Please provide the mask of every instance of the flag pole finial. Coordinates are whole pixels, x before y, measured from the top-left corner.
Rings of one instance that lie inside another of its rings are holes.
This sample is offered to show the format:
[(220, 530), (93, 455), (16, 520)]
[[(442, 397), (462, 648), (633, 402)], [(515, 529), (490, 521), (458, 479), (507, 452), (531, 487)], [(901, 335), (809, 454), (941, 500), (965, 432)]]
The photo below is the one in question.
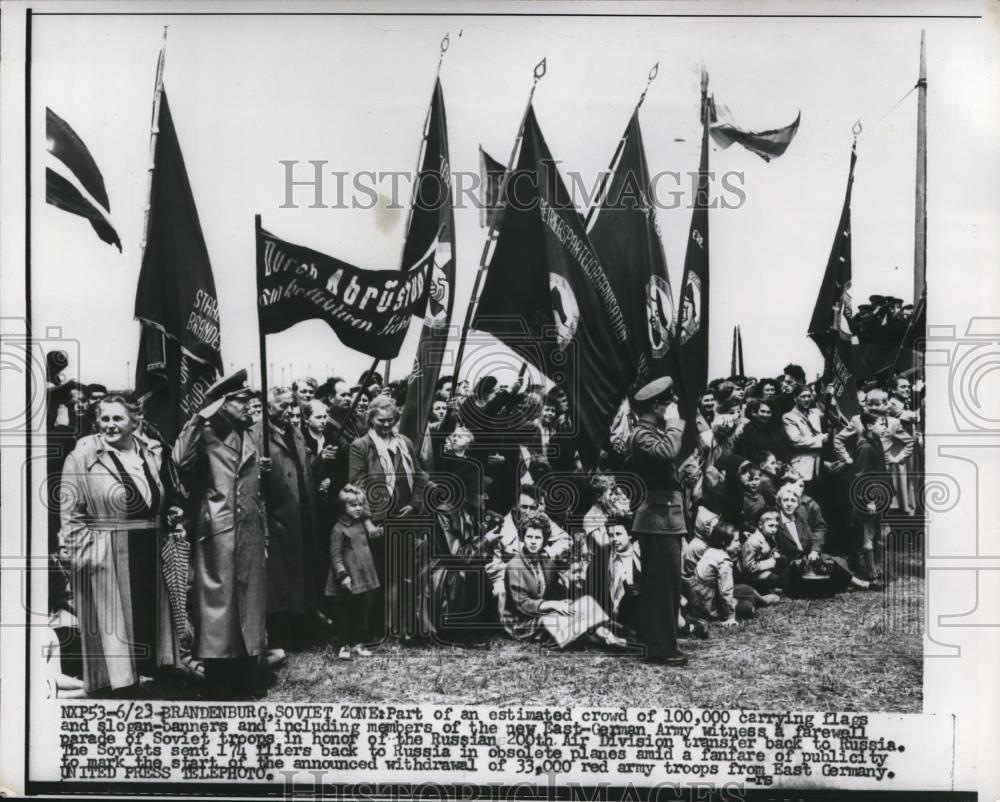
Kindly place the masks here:
[(536, 85), (546, 73), (547, 67), (546, 62), (546, 58), (544, 58), (535, 66), (533, 74), (534, 74), (534, 82)]
[(863, 127), (860, 119), (857, 119), (852, 127), (852, 131), (854, 139), (854, 144), (856, 144), (858, 137), (863, 131)]
[(437, 67), (437, 72), (439, 75), (444, 57), (450, 46), (450, 32), (448, 32), (440, 42), (439, 59)]
[(657, 76), (658, 73), (659, 61), (650, 70), (647, 77), (647, 83), (642, 93), (641, 94), (636, 106), (636, 111), (640, 108), (653, 81)]

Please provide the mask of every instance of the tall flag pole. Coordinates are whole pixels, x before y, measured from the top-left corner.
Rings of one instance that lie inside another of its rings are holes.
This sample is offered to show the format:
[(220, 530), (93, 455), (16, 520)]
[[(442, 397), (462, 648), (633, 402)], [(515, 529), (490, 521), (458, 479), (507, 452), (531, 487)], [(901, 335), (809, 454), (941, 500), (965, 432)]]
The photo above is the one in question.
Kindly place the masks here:
[(135, 316), (142, 325), (136, 371), (136, 393), (142, 401), (145, 419), (167, 444), (173, 441), (182, 424), (203, 405), (204, 393), (222, 371), (220, 324), (214, 276), (163, 82), (167, 28), (158, 61), (151, 124), (148, 194), (143, 234), (141, 266), (136, 295)]
[(682, 416), (686, 422), (684, 441), (685, 452), (693, 449), (697, 438), (697, 430), (694, 424), (697, 401), (708, 382), (709, 329), (709, 132), (711, 115), (707, 70), (702, 65), (700, 109), (702, 128), (702, 137), (698, 179), (681, 285), (679, 309), (675, 339), (680, 350), (683, 373), (678, 399)]
[(401, 259), (402, 269), (407, 270), (419, 264), (428, 252), (432, 252), (430, 287), (421, 335), (408, 383), (399, 429), (412, 440), (418, 453), (425, 435), (437, 384), (446, 355), (454, 300), (455, 270), (455, 225), (450, 180), (450, 164), (445, 106), (440, 77), (441, 66), (450, 41), (447, 34), (442, 41), (435, 82), (425, 121), (417, 167), (418, 175), (410, 205)]
[(568, 397), (572, 430), (557, 437), (559, 463), (579, 453), (585, 467), (595, 467), (600, 450), (609, 442), (611, 424), (636, 373), (629, 346), (631, 336), (626, 318), (602, 264), (588, 238), (584, 218), (576, 208), (542, 134), (532, 106), (528, 108), (517, 165), (502, 191), (500, 231), (471, 327), (491, 333), (562, 388)]
[(647, 81), (600, 185), (587, 217), (587, 233), (601, 262), (607, 269), (608, 277), (630, 329), (630, 350), (637, 369), (632, 384), (637, 388), (654, 378), (669, 375), (679, 382), (680, 372), (674, 340), (676, 313), (661, 235), (657, 219), (638, 115), (649, 88), (658, 71), (658, 63), (649, 72)]
[(851, 199), (857, 154), (856, 149), (857, 137), (861, 130), (860, 122), (854, 125), (854, 141), (851, 151), (849, 173), (843, 207), (830, 255), (809, 326), (808, 335), (817, 344), (825, 359), (825, 375), (840, 413), (847, 417), (859, 413), (859, 408), (853, 372), (852, 340), (848, 321), (853, 313), (850, 292), (852, 276), (851, 221)]
[(452, 396), (456, 392), (460, 378), (460, 372), (466, 346), (468, 333), (478, 307), (482, 283), (489, 263), (495, 248), (505, 210), (504, 202), (513, 166), (521, 147), (525, 125), (530, 111), (534, 94), (538, 84), (546, 72), (546, 60), (544, 57), (533, 69), (533, 82), (525, 108), (505, 170), (497, 208), (490, 221), (488, 233), (481, 255), (479, 267), (475, 279), (472, 294), (467, 308), (455, 361), (452, 388)]

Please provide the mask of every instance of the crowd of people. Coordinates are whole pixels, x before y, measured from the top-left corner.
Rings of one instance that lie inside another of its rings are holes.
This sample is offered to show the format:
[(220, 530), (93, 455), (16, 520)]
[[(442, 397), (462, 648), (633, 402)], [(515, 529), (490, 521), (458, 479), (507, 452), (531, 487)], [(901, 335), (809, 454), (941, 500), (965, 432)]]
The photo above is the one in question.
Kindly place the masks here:
[[(75, 618), (83, 653), (79, 671), (86, 694), (126, 693), (161, 670), (183, 671), (213, 695), (259, 696), (290, 653), (329, 640), (339, 661), (365, 659), (389, 642), (486, 648), (498, 637), (541, 642), (556, 648), (598, 648), (673, 666), (687, 662), (678, 639), (709, 636), (712, 625), (730, 627), (787, 598), (881, 588), (889, 515), (918, 515), (922, 388), (903, 375), (859, 390), (860, 415), (844, 417), (826, 387), (792, 363), (774, 380), (733, 377), (710, 382), (691, 421), (682, 421), (670, 377), (658, 378), (632, 393), (613, 423), (597, 465), (585, 466), (574, 444), (575, 426), (565, 392), (484, 376), (471, 387), (442, 376), (425, 435), (419, 445), (397, 430), (406, 387), (368, 371), (355, 386), (336, 376), (321, 383), (306, 375), (261, 397), (238, 371), (214, 384), (173, 444), (164, 444), (131, 396), (99, 386), (50, 386), (49, 430), (73, 433), (60, 465), (50, 467), (50, 498), (60, 500), (52, 534), (53, 561), (67, 581), (50, 595), (52, 605)], [(178, 569), (176, 553), (190, 555)]]

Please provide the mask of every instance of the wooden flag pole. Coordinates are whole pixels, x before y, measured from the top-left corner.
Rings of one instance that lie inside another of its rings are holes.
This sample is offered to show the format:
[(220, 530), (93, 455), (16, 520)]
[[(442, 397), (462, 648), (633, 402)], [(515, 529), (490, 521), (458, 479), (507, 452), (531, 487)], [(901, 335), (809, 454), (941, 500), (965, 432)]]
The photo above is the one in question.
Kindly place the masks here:
[[(596, 212), (602, 204), (610, 177), (614, 170), (626, 142), (626, 135), (624, 131), (608, 167), (602, 176), (600, 185), (586, 217), (585, 226), (588, 231)], [(648, 74), (647, 83), (639, 98), (633, 111), (633, 115), (640, 109), (652, 82), (658, 75), (658, 61)]]
[(455, 361), (451, 394), (454, 398), (460, 379), (460, 372), (469, 330), (479, 304), (479, 298), (483, 277), (486, 271), (499, 233), (500, 225), (506, 207), (504, 203), (505, 191), (512, 172), (514, 163), (518, 155), (523, 137), (523, 131), (537, 85), (546, 72), (546, 61), (544, 57), (534, 68), (533, 75), (534, 79), (502, 181), (498, 205), (485, 241), (469, 304), (467, 308)]
[(261, 392), (263, 409), (262, 414), (263, 454), (265, 458), (269, 458), (269, 437), (268, 404), (267, 396), (268, 390), (268, 378), (266, 350), (266, 336), (263, 324), (260, 297), (264, 274), (264, 265), (261, 214), (255, 214), (255, 228), (257, 305), (260, 362), (261, 366)]

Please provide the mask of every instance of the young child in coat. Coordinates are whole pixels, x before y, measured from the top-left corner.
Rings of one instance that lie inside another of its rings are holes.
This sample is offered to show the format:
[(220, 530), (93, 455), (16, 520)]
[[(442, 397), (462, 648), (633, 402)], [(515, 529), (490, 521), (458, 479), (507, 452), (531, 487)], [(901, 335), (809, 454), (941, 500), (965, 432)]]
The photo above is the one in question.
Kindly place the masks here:
[(376, 596), (375, 592), (380, 586), (368, 539), (363, 490), (349, 483), (338, 495), (339, 517), (330, 534), (330, 567), (324, 594), (332, 600), (340, 647), (338, 658), (348, 660), (354, 655), (365, 657), (372, 654), (363, 644), (371, 639), (370, 621)]
[(781, 556), (777, 549), (775, 540), (780, 523), (780, 514), (775, 507), (765, 507), (758, 514), (756, 527), (743, 544), (741, 550), (741, 561), (743, 580), (756, 590), (765, 594), (778, 591), (782, 585), (781, 575), (783, 570), (787, 568), (787, 560)]
[[(690, 594), (690, 609), (694, 615), (716, 621), (725, 626), (733, 626), (737, 624), (738, 603), (734, 594), (733, 558), (739, 551), (739, 534), (736, 528), (728, 524), (721, 523), (716, 525), (708, 539), (708, 547), (701, 556), (689, 582)], [(752, 602), (746, 603), (740, 601), (740, 617), (754, 617), (754, 607)]]

